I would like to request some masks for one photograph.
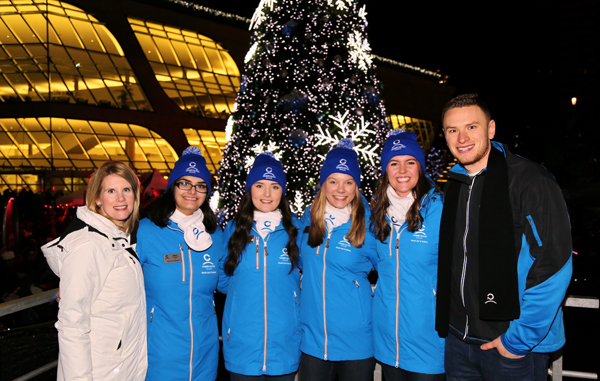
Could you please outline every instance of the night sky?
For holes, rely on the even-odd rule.
[[[567,125],[579,124],[584,130],[589,127],[598,104],[598,81],[600,22],[600,2],[589,0],[560,0],[542,3],[537,1],[519,2],[447,2],[443,4],[421,1],[406,1],[358,0],[360,4],[366,4],[369,24],[369,36],[374,54],[431,70],[439,70],[441,74],[448,77],[448,83],[457,88],[457,93],[476,92],[487,101],[498,124],[500,138],[507,138],[525,129],[531,129],[557,139]],[[198,4],[247,17],[251,17],[259,1],[193,0]],[[572,96],[580,98],[575,109],[570,102]]]

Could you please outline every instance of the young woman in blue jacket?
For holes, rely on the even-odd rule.
[[[372,380],[375,363],[373,356],[371,317],[372,291],[367,277],[376,262],[374,237],[366,232],[370,209],[359,191],[361,172],[351,139],[343,139],[327,156],[321,170],[320,179],[321,187],[313,203],[302,216],[303,226],[299,240],[301,253],[301,266],[303,274],[301,301],[302,346],[301,379],[315,381],[337,379],[347,381]]]
[[[217,320],[214,307],[214,292],[217,288],[218,276],[218,262],[223,253],[222,242],[222,233],[215,216],[208,203],[208,195],[210,191],[211,176],[200,150],[195,147],[189,147],[183,153],[170,174],[166,192],[151,203],[146,210],[147,217],[140,222],[137,238],[137,252],[143,267],[147,306],[148,348],[148,370],[146,380],[216,380],[217,374],[219,345]]]
[[[444,379],[444,339],[439,337],[435,329],[435,320],[439,231],[442,208],[442,195],[430,178],[425,175],[425,156],[413,133],[398,129],[392,131],[385,144],[381,159],[383,173],[372,202],[371,231],[377,239],[378,279],[373,305],[373,330],[375,357],[382,365],[382,371],[387,381],[440,381]]]
[[[246,181],[246,192],[241,199],[237,215],[226,227],[224,237],[227,253],[220,262],[221,274],[222,284],[228,284],[222,327],[224,361],[232,381],[249,380],[293,381],[299,366],[301,333],[299,321],[300,301],[300,278],[298,267],[299,250],[296,243],[297,231],[295,219],[285,198],[286,176],[282,169],[282,164],[269,153],[263,153],[257,157]]]

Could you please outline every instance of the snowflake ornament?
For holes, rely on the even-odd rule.
[[[332,135],[330,129],[325,126],[325,130],[321,124],[317,125],[318,133],[313,137],[316,139],[315,146],[327,146],[329,149],[337,144],[341,139],[348,138],[352,141],[360,141],[362,137],[367,141],[375,141],[376,131],[369,129],[371,123],[365,123],[363,115],[356,126],[351,126],[351,120],[348,120],[349,110],[342,115],[338,112],[336,116],[328,116],[334,120],[334,124],[337,128],[336,134]],[[373,165],[375,165],[375,161],[378,157],[376,151],[378,147],[374,144],[365,144],[359,143],[353,147],[361,157],[367,160]],[[319,155],[323,160],[325,156]],[[372,135],[373,139],[368,138]]]
[[[372,66],[372,62],[371,49],[368,39],[364,38],[360,32],[355,30],[349,37],[348,44],[348,48],[350,56],[350,61],[356,65],[365,72]]]

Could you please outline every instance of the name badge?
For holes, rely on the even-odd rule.
[[[176,253],[178,254],[170,254],[164,255],[164,263],[171,263],[182,262],[182,258],[180,253]]]

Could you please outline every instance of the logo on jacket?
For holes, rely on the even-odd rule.
[[[216,268],[213,262],[212,261],[210,254],[206,253],[203,256],[204,264],[203,262],[202,267],[203,269],[202,274],[215,274],[216,272]]]
[[[398,227],[398,229],[401,225],[394,215],[393,217],[392,215],[391,220],[394,226]]]
[[[406,146],[401,143],[400,139],[393,141],[393,147],[392,145],[391,151],[396,151],[401,150],[406,148]]]
[[[345,236],[344,238],[337,243],[336,249],[342,250],[350,252],[351,250],[351,246],[352,246]]]
[[[192,161],[191,163],[190,161],[188,168],[187,167],[186,172],[191,173],[197,173],[201,172],[196,168],[197,163]]]
[[[349,165],[346,165],[347,160],[345,159],[341,159],[339,164],[336,167],[336,169],[343,171],[348,171],[350,170],[348,166]]]
[[[426,233],[425,232],[425,227],[424,223],[421,228],[412,234],[411,242],[422,243],[428,243],[428,238]]]
[[[266,171],[263,175],[263,178],[270,180],[271,180],[277,177],[272,172],[272,168],[267,166]]]
[[[492,293],[488,293],[487,296],[487,302],[486,300],[485,304],[492,303],[497,304],[496,300],[495,302],[494,299],[494,295]]]
[[[289,265],[291,264],[289,256],[288,257],[287,247],[285,247],[282,249],[282,253],[278,258],[278,264],[283,265]]]

